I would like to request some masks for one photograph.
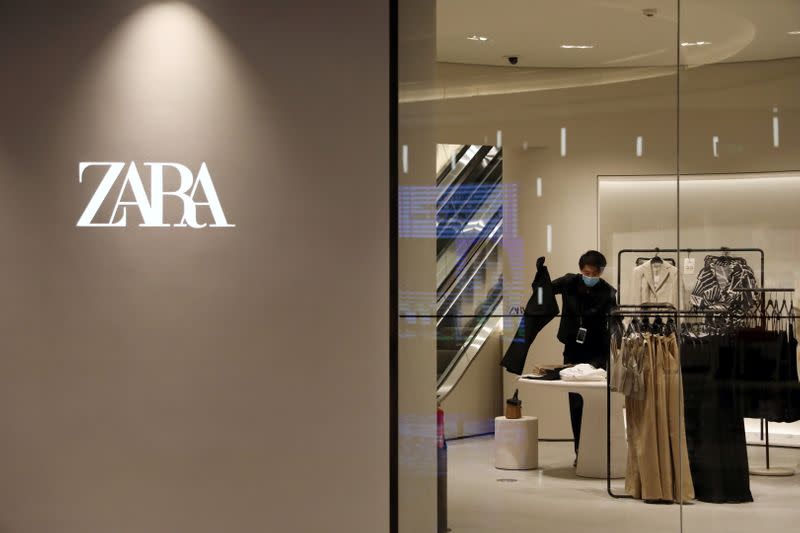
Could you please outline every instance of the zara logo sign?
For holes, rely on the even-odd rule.
[[[77,227],[126,227],[128,222],[128,208],[138,209],[142,222],[139,227],[165,228],[169,227],[210,228],[234,228],[234,224],[228,223],[208,169],[204,161],[196,175],[187,166],[175,163],[143,163],[149,171],[150,182],[149,193],[142,180],[140,171],[135,162],[131,162],[126,169],[126,162],[80,162],[79,167],[79,182],[83,184],[85,171],[93,167],[104,167],[105,173],[93,195],[77,223]],[[175,198],[183,209],[180,219],[171,224],[164,221],[164,204],[167,197]],[[166,169],[170,169],[170,173],[177,171],[180,184],[171,190],[165,190],[164,178]],[[98,220],[98,214],[103,206],[112,208],[109,218]],[[210,213],[211,223],[200,215]],[[201,201],[198,197],[199,192],[205,198]],[[127,195],[133,199],[122,200]]]

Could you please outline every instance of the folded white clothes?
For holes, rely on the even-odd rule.
[[[606,371],[603,369],[599,369],[589,364],[580,364],[560,371],[560,376],[563,381],[602,381],[606,380]]]

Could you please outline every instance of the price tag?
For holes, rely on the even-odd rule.
[[[696,262],[696,258],[684,258],[684,275],[690,275],[695,273]]]

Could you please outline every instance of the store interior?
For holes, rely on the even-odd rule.
[[[765,3],[752,0],[581,0],[574,2],[519,0],[502,2],[439,0],[434,7],[419,0],[401,3],[400,140],[404,156],[400,176],[401,371],[400,376],[401,532],[436,519],[440,532],[573,531],[739,532],[791,529],[800,487],[800,423],[795,312],[800,305],[800,222],[796,215],[800,190],[800,114],[794,95],[800,86],[800,5],[787,1]],[[670,309],[619,308],[618,358],[625,359],[628,339],[648,336],[666,363],[654,368],[651,390],[659,400],[639,414],[635,395],[604,379],[600,388],[525,380],[564,363],[564,345],[557,338],[565,307],[544,325],[530,345],[520,373],[499,365],[515,344],[535,298],[542,257],[552,280],[579,270],[578,258],[588,250],[600,251],[608,261],[601,277],[616,290],[617,305],[672,304]],[[581,452],[576,457],[567,391],[581,390],[584,406]],[[648,422],[665,417],[666,444],[642,445]],[[516,391],[524,418],[509,424],[507,408]],[[436,429],[435,409],[444,417],[439,440],[419,436]],[[664,497],[647,497],[657,474]],[[710,280],[730,297],[723,301],[705,285]],[[659,462],[660,474],[648,473],[649,460]],[[635,329],[658,319],[660,329]],[[502,456],[509,446],[525,456]],[[660,290],[662,275],[675,287]],[[775,344],[752,346],[768,337]]]

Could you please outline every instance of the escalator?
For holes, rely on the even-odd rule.
[[[440,403],[456,386],[491,334],[500,324],[498,313],[502,299],[503,287],[501,252],[503,220],[502,201],[502,150],[495,147],[468,145],[450,148],[450,156],[437,177],[437,213],[436,223],[437,245],[437,396]]]

